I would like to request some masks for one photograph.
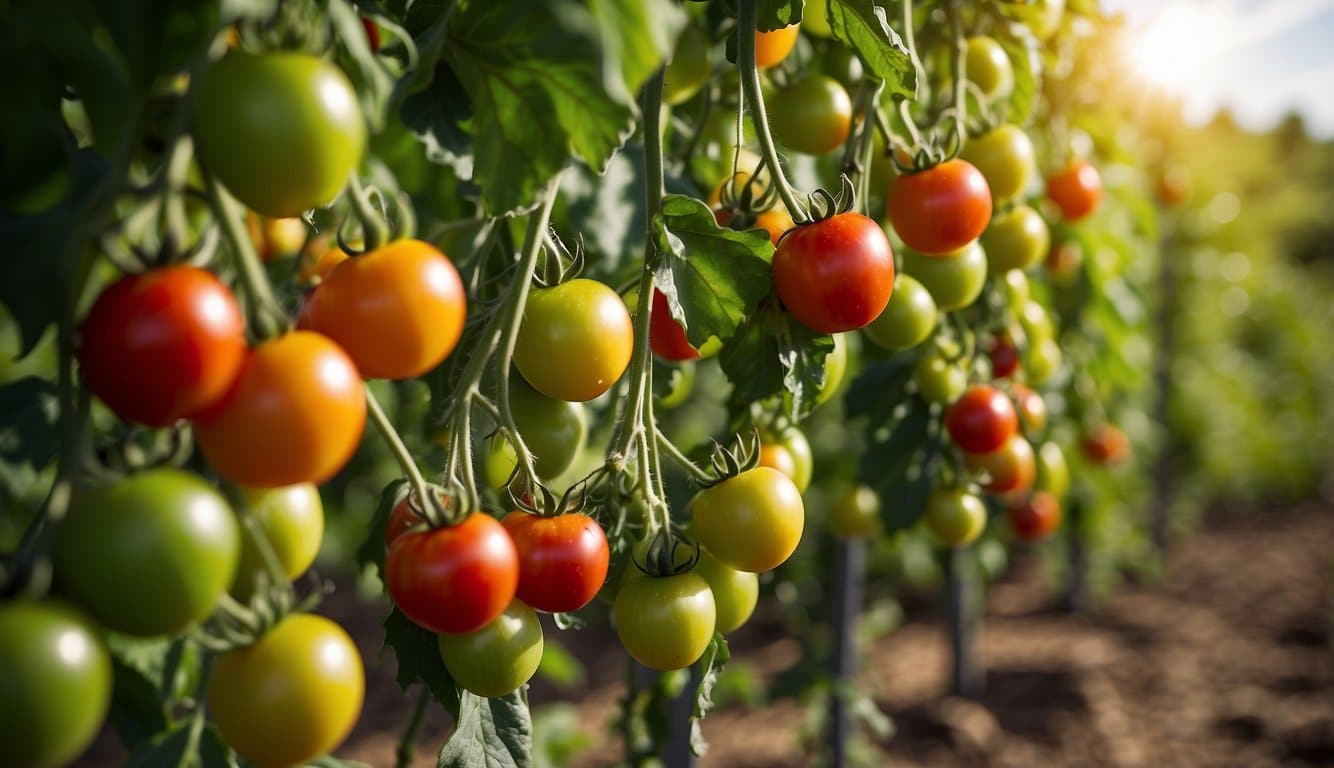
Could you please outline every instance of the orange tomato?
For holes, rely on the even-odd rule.
[[[770,68],[779,64],[788,56],[794,47],[797,39],[800,24],[794,24],[779,29],[767,32],[757,31],[755,36],[756,56],[756,66],[760,69]]]

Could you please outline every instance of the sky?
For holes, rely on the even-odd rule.
[[[1105,10],[1124,11],[1137,29],[1134,58],[1140,75],[1183,97],[1188,119],[1197,123],[1206,121],[1221,107],[1228,106],[1242,125],[1255,129],[1269,128],[1291,109],[1301,112],[1312,135],[1334,138],[1334,0],[1103,0]]]

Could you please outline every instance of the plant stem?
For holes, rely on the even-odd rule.
[[[396,757],[395,768],[409,768],[416,751],[416,736],[424,719],[424,715],[430,702],[430,690],[423,684],[414,707],[412,715],[401,735],[395,753]]]
[[[884,81],[876,79],[871,82],[869,96],[866,102],[866,109],[856,157],[860,170],[856,190],[861,212],[867,212],[871,172],[871,162],[874,149],[875,118],[873,112],[877,106],[884,87]]]
[[[966,49],[967,43],[963,31],[960,4],[959,0],[949,0],[947,8],[951,25],[953,44],[951,51],[951,60],[953,76],[954,123],[953,128],[956,140],[955,152],[962,148],[966,137]]]
[[[905,45],[914,68],[918,89],[926,79],[925,69],[917,52],[915,42],[914,21],[913,0],[903,0],[903,20]]]
[[[389,236],[389,229],[383,217],[371,205],[357,173],[354,171],[349,178],[347,191],[352,213],[362,227],[364,252],[373,251],[387,241]]]
[[[194,697],[194,709],[192,713],[187,745],[184,753],[187,757],[187,764],[195,764],[199,762],[199,745],[203,730],[206,723],[204,702],[213,670],[215,657],[211,652],[203,651],[200,663],[199,678]],[[169,687],[172,681],[163,680],[164,687]]]
[[[658,448],[685,470],[696,482],[708,482],[714,479],[711,475],[701,469],[692,461],[655,426],[653,432]]]
[[[446,521],[434,519],[436,515],[427,484],[407,447],[387,416],[367,383],[363,386],[370,419],[390,449],[396,460],[407,477],[420,507],[420,512],[434,527]]]
[[[207,197],[224,235],[233,252],[240,277],[245,289],[253,321],[260,340],[271,338],[286,330],[286,315],[275,298],[261,262],[241,222],[242,213],[239,206],[221,187],[214,176],[205,169],[200,169],[205,179]]]
[[[810,215],[802,205],[783,172],[769,126],[756,63],[755,35],[758,13],[756,0],[739,0],[738,11],[738,70],[745,101],[750,109],[752,122],[762,153],[778,191],[794,221],[799,224],[810,221]]]

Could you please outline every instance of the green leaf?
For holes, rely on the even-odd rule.
[[[25,463],[35,470],[40,470],[49,464],[58,451],[56,424],[59,408],[57,387],[52,381],[36,376],[29,376],[0,386],[0,412],[5,420],[0,427],[0,458],[8,462]]]
[[[456,728],[441,749],[438,760],[438,768],[528,768],[532,767],[532,724],[525,693],[521,689],[499,698],[485,699],[464,691],[460,698]]]
[[[427,159],[431,162],[448,166],[463,178],[469,178],[473,175],[474,163],[471,141],[463,126],[472,118],[471,105],[463,86],[450,68],[443,65],[434,70],[434,76],[427,87],[408,96],[401,105],[400,116],[403,123],[424,147]]]
[[[747,319],[733,338],[726,343],[719,357],[720,365],[734,386],[728,406],[734,417],[747,413],[751,403],[778,395],[783,395],[785,409],[798,421],[813,409],[816,397],[824,381],[826,359],[833,348],[833,337],[811,330],[772,304],[765,304]]]
[[[199,756],[201,768],[238,768],[239,760],[231,748],[222,737],[215,727],[210,724],[205,726],[201,734],[199,746]]]
[[[558,206],[565,206],[564,220],[569,231],[580,233],[590,255],[597,256],[588,260],[600,276],[613,275],[627,259],[638,259],[642,254],[646,215],[645,203],[644,152],[642,144],[633,141],[612,156],[604,173],[598,175],[583,166],[568,170],[562,178]]]
[[[638,91],[673,51],[675,42],[686,22],[686,15],[680,5],[669,0],[590,0],[589,6],[606,49],[604,62],[604,82],[607,93],[623,103],[633,105]]]
[[[385,649],[393,649],[397,664],[397,681],[401,689],[405,691],[414,684],[421,683],[427,686],[433,697],[452,713],[458,713],[460,705],[460,694],[441,657],[436,635],[414,623],[394,607],[384,621],[385,637],[381,652],[382,657]]]
[[[668,195],[664,199],[660,215],[655,218],[654,235],[662,260],[655,273],[657,287],[663,293],[674,317],[685,326],[687,338],[697,348],[714,335],[728,343],[748,316],[754,313],[761,300],[771,292],[771,269],[769,265],[774,249],[768,235],[760,230],[741,232],[719,227],[713,213],[704,203],[683,195]]]
[[[133,749],[125,763],[123,768],[164,768],[184,765],[189,751],[190,731],[190,721],[183,721],[162,732],[158,733],[150,740]]]
[[[396,77],[371,50],[360,15],[348,0],[328,0],[327,9],[328,17],[343,54],[339,57],[343,69],[353,83],[360,100],[363,113],[372,132],[379,132],[385,124],[386,108],[396,83]]]
[[[703,656],[694,664],[699,678],[699,684],[696,691],[695,701],[690,720],[691,733],[690,738],[692,753],[697,756],[702,756],[707,749],[701,727],[702,719],[714,706],[713,691],[722,670],[731,657],[728,644],[722,633],[716,633]]]
[[[1026,125],[1031,119],[1041,86],[1042,64],[1040,44],[1027,26],[1021,23],[1011,23],[1002,27],[996,37],[1011,62],[1014,75],[1014,85],[1011,93],[1004,103],[1007,108],[1007,121],[1022,126]]]
[[[382,573],[386,547],[384,538],[386,525],[393,510],[404,494],[404,490],[408,484],[407,480],[400,478],[391,482],[382,490],[374,513],[371,519],[365,539],[355,552],[356,563],[363,568],[373,566],[378,573]]]
[[[847,44],[858,54],[870,74],[885,81],[887,94],[896,94],[911,98],[915,97],[917,87],[915,70],[906,47],[899,35],[889,25],[884,8],[869,0],[829,0],[828,15],[833,36]]]
[[[759,0],[757,10],[757,31],[771,31],[795,24],[802,20],[804,2],[800,0]]]
[[[595,19],[586,7],[564,0],[541,3],[503,4],[479,0],[460,3],[448,28],[444,56],[471,98],[474,112],[468,128],[473,138],[475,158],[472,180],[483,190],[483,201],[492,214],[520,210],[534,203],[542,186],[564,167],[572,153],[597,172],[631,133],[635,108],[621,93],[608,93],[604,76],[613,65]]]

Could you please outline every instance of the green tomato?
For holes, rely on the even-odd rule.
[[[522,601],[515,598],[500,616],[474,632],[462,634],[442,634],[438,636],[439,651],[447,669],[458,685],[479,696],[490,698],[504,696],[529,681],[540,664],[544,647],[543,633],[536,612]]]
[[[899,350],[914,347],[930,336],[935,327],[937,319],[937,307],[931,294],[918,280],[907,274],[899,274],[895,279],[895,287],[888,303],[880,315],[862,330],[873,343],[890,350]]]
[[[1011,269],[1004,274],[1005,289],[1007,302],[1012,312],[1020,315],[1031,297],[1031,289],[1027,275],[1023,271]]]
[[[100,623],[113,631],[136,636],[174,635],[207,616],[234,580],[240,548],[239,524],[225,499],[210,485],[197,476],[173,469],[154,469],[135,474],[108,487],[79,495],[75,500],[56,537],[54,557],[57,581],[63,591]]]
[[[699,492],[689,504],[699,542],[721,561],[736,569],[757,573],[770,570],[782,564],[797,548],[804,526],[804,508],[800,491],[788,476],[771,467],[757,466]]]
[[[511,381],[509,403],[518,430],[524,442],[535,457],[535,469],[539,477],[545,480],[553,479],[568,469],[584,445],[587,432],[585,410],[582,404],[557,400],[546,397],[519,381]]]
[[[961,156],[976,167],[986,179],[995,204],[1021,196],[1029,186],[1036,172],[1035,151],[1032,142],[1023,130],[1012,124],[1004,124],[967,142]]]
[[[112,668],[110,656],[90,624],[75,610],[57,603],[17,600],[0,603],[0,704],[0,764],[10,768],[44,768],[69,764],[89,746],[101,727],[108,711],[112,690]]]
[[[918,396],[927,402],[946,406],[951,404],[963,394],[967,387],[967,372],[958,363],[950,361],[937,349],[932,349],[921,357],[914,368],[913,379]]]
[[[711,47],[707,32],[700,26],[692,24],[686,27],[678,40],[670,62],[666,68],[663,89],[663,99],[666,104],[677,105],[689,100],[709,79],[713,68]]]
[[[803,32],[822,38],[832,38],[832,31],[828,19],[828,8],[829,0],[806,0],[802,13],[801,28]]]
[[[825,363],[825,377],[816,398],[816,404],[821,405],[830,400],[838,391],[844,381],[848,364],[848,343],[844,334],[837,333],[832,335],[834,345],[832,351],[827,355]]]
[[[924,520],[928,528],[941,542],[951,546],[959,546],[972,542],[981,534],[986,524],[986,507],[977,496],[958,489],[936,489],[929,495],[924,515]]]
[[[1062,499],[1068,494],[1070,485],[1070,474],[1063,451],[1057,443],[1049,441],[1042,444],[1037,451],[1037,471],[1034,489],[1038,491],[1045,491],[1050,493],[1058,499]]]
[[[722,563],[702,548],[693,572],[705,580],[713,594],[716,608],[715,630],[724,634],[732,632],[746,623],[756,607],[759,587],[757,574],[736,570]]]
[[[761,445],[759,465],[774,468],[789,477],[797,487],[799,492],[804,493],[808,489],[813,477],[813,454],[809,442],[802,431],[795,427],[790,427],[775,437],[766,438]]]
[[[1061,368],[1063,356],[1060,346],[1049,336],[1030,343],[1024,362],[1028,381],[1035,386],[1041,386],[1050,380],[1053,375]]]
[[[702,656],[713,636],[716,624],[717,608],[713,593],[705,579],[694,573],[687,572],[668,577],[650,577],[635,570],[626,574],[613,606],[613,619],[618,637],[628,653],[641,664],[651,669],[665,671],[688,667]]]
[[[1025,205],[1019,205],[1006,212],[995,216],[980,239],[987,257],[989,270],[993,274],[1002,274],[1014,270],[1023,271],[1043,261],[1050,247],[1050,234],[1047,224],[1033,208]]]
[[[488,485],[496,489],[503,489],[510,480],[517,465],[517,454],[512,444],[502,436],[498,434],[487,441],[487,446],[483,461],[484,476]]]
[[[279,566],[288,580],[297,580],[313,563],[321,545],[324,529],[324,512],[318,489],[315,485],[307,483],[271,489],[242,489],[242,494],[251,517],[270,546]],[[231,590],[240,600],[248,600],[252,594],[258,574],[267,572],[264,556],[253,534],[242,532],[240,558]]]
[[[979,87],[982,93],[990,99],[1002,98],[1009,95],[1013,89],[1014,81],[1013,67],[1003,47],[990,37],[974,37],[968,39],[966,51],[966,70],[967,78]]]
[[[774,137],[786,148],[805,154],[822,155],[842,146],[850,133],[852,120],[852,102],[845,88],[836,80],[823,74],[809,74],[789,86],[770,94],[769,116]]]
[[[1049,314],[1043,305],[1036,301],[1031,299],[1025,302],[1019,317],[1020,323],[1029,339],[1030,345],[1034,345],[1042,339],[1055,339],[1055,329]]]
[[[305,53],[270,53],[258,55],[234,50],[210,66],[192,87],[192,124],[198,158],[244,205],[272,218],[294,217],[309,209],[328,205],[338,195],[361,160],[366,140],[366,127],[357,93],[342,71],[325,59]]]
[[[969,307],[980,295],[984,286],[987,272],[987,259],[982,247],[975,241],[957,251],[941,255],[927,255],[906,249],[903,255],[904,272],[918,280],[931,294],[939,311],[950,311]]]
[[[864,67],[861,60],[855,52],[846,45],[838,44],[829,44],[826,49],[819,63],[820,70],[837,81],[848,89],[854,88],[864,79]],[[803,23],[803,29],[810,29]]]
[[[882,526],[880,498],[873,489],[865,485],[859,485],[847,489],[830,508],[829,519],[831,527],[836,536],[846,539],[866,538],[874,535],[880,531]]]

